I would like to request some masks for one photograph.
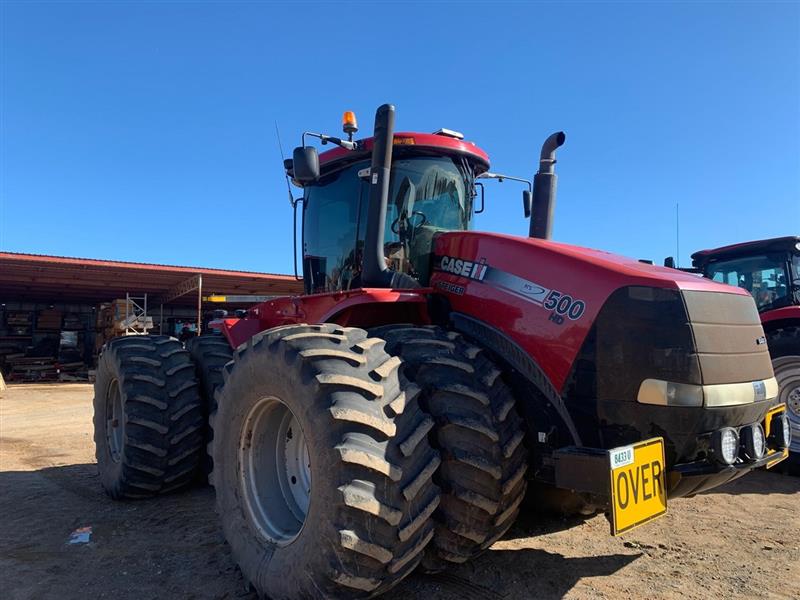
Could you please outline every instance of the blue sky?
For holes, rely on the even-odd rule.
[[[277,119],[287,153],[306,129],[338,134],[342,110],[356,110],[363,133],[369,134],[375,108],[385,101],[397,105],[397,129],[428,132],[444,127],[462,131],[491,155],[493,170],[528,177],[535,171],[540,143],[552,130],[566,130],[567,142],[559,154],[559,191],[554,238],[563,241],[656,260],[675,253],[675,204],[680,201],[682,264],[692,250],[750,239],[800,233],[800,2],[477,3],[319,4],[148,2],[6,2],[1,2],[0,250],[282,272],[291,270],[291,217],[274,130]],[[475,229],[525,234],[518,185],[488,183],[486,212],[476,218]]]

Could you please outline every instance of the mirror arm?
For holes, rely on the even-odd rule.
[[[313,137],[320,139],[321,144],[325,145],[330,142],[348,150],[355,150],[357,147],[357,142],[349,141],[319,133],[311,132],[304,132],[301,137],[302,146],[305,147],[306,143],[305,140],[306,136]]]
[[[494,179],[501,183],[505,180],[516,181],[526,184],[528,188],[527,193],[523,191],[523,206],[525,218],[529,218],[531,213],[530,203],[532,203],[533,187],[533,181],[523,178],[496,173],[489,172],[487,171],[477,176],[477,178],[486,179]],[[483,208],[483,196],[482,198],[482,210]],[[475,185],[479,185],[477,181]],[[476,211],[476,213],[483,211]]]
[[[505,180],[509,180],[524,183],[528,186],[529,191],[532,193],[533,191],[533,182],[530,180],[524,178],[489,172],[485,172],[478,176],[478,178],[493,179],[499,180],[497,181],[501,183]]]

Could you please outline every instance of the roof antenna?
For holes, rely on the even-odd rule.
[[[295,200],[292,193],[290,179],[284,166],[284,173],[286,181],[289,200],[293,210],[293,252],[294,274],[295,280],[299,281],[303,279],[298,275],[297,255],[297,207],[298,201]],[[274,121],[277,141],[280,153],[285,167],[286,161],[282,146],[277,120]]]
[[[279,151],[281,156],[282,161],[286,161],[284,152],[282,146],[277,120],[274,121],[277,142],[279,147]],[[287,185],[288,195],[291,206],[295,206],[296,202],[293,196],[291,188],[290,180],[288,174],[284,168],[284,173]]]
[[[679,268],[680,254],[680,221],[679,202],[676,202],[676,253],[675,268]]]

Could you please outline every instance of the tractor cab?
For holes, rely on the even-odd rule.
[[[718,282],[746,289],[753,297],[760,313],[794,305],[800,305],[800,237],[796,236],[785,237],[742,243],[711,250],[698,251],[692,255],[694,267],[706,277]]]
[[[303,277],[307,294],[343,291],[376,285],[364,278],[364,254],[370,227],[382,229],[377,260],[389,272],[405,275],[403,287],[426,286],[429,280],[434,234],[447,231],[470,230],[476,195],[476,179],[489,170],[489,160],[486,153],[454,131],[442,129],[434,133],[394,133],[385,214],[377,216],[381,223],[375,223],[369,211],[371,188],[377,184],[378,174],[372,164],[373,138],[355,141],[314,134],[307,134],[340,146],[317,156],[314,149],[304,145],[286,165],[288,177],[305,191],[302,201],[302,239]],[[353,113],[345,113],[344,129],[351,134],[355,131]]]
[[[442,151],[434,147],[422,149],[414,147],[397,153],[392,163],[384,227],[383,259],[390,270],[407,274],[422,285],[426,284],[429,277],[430,256],[434,234],[441,231],[461,231],[469,229],[472,221],[475,176],[486,165],[467,156]],[[370,178],[370,162],[368,158],[354,161],[329,160],[324,153],[321,158],[321,174],[319,179],[304,188],[303,217],[303,272],[307,293],[339,291],[362,287],[362,264],[368,217]],[[415,134],[400,134],[413,141]]]

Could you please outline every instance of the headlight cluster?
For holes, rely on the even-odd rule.
[[[782,412],[773,416],[770,422],[770,435],[768,441],[763,428],[760,424],[754,424],[743,427],[738,430],[733,428],[724,428],[715,432],[712,437],[712,448],[714,458],[719,462],[726,465],[733,465],[740,456],[746,461],[756,461],[762,459],[767,453],[767,443],[781,450],[788,448],[791,440],[791,432],[789,420],[786,414]]]

